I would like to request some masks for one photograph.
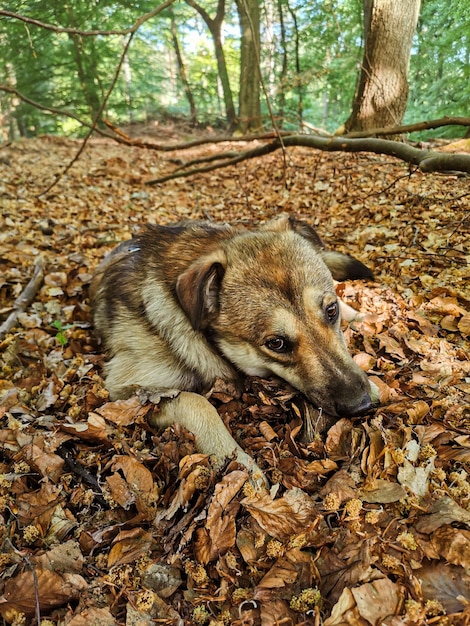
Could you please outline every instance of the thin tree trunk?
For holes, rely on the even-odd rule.
[[[96,88],[94,72],[87,61],[86,55],[82,43],[81,39],[78,35],[72,34],[70,36],[73,44],[74,56],[78,74],[84,97],[89,109],[91,119],[94,120],[100,108],[100,98]]]
[[[279,78],[279,128],[282,128],[284,120],[285,95],[287,71],[288,62],[287,51],[286,33],[283,9],[283,0],[278,0],[278,8],[281,40],[282,60],[281,70]]]
[[[301,74],[300,55],[300,45],[298,24],[295,12],[291,7],[288,0],[287,1],[288,9],[293,21],[294,25],[295,58],[296,80],[298,96],[298,110],[299,124],[302,125],[303,117],[303,86]]]
[[[259,130],[262,126],[260,100],[260,67],[259,62],[260,40],[260,13],[258,0],[236,0],[240,23],[241,35],[240,76],[238,131],[244,134],[248,132]]]
[[[183,87],[184,91],[190,107],[190,112],[191,122],[194,126],[197,125],[197,110],[194,99],[187,76],[185,67],[179,44],[177,29],[173,11],[170,9],[171,21],[171,30],[173,46],[176,56],[179,74]]]
[[[420,0],[364,0],[364,32],[365,48],[358,89],[354,99],[351,115],[345,124],[346,131],[357,131],[400,124],[405,114],[408,95],[408,69],[413,37],[416,29],[420,6]]]
[[[194,8],[201,16],[205,22],[211,34],[213,40],[219,78],[222,88],[225,109],[225,113],[229,129],[233,131],[236,121],[236,116],[229,76],[223,46],[222,31],[222,27],[225,16],[225,0],[218,0],[217,9],[215,17],[211,18],[205,9],[194,0],[186,0],[187,4]]]

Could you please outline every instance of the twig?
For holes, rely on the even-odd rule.
[[[15,301],[13,306],[13,310],[5,321],[0,327],[0,339],[12,329],[16,322],[19,314],[25,310],[30,305],[39,289],[43,281],[44,275],[44,262],[42,257],[38,257],[35,264],[32,278],[30,280],[25,288]]]
[[[137,19],[131,27],[121,30],[97,30],[83,31],[78,29],[58,26],[41,22],[35,19],[2,9],[0,9],[0,15],[11,18],[40,27],[40,28],[58,33],[62,33],[73,34],[81,36],[92,36],[127,35],[134,34],[142,24],[158,14],[172,4],[175,0],[165,0],[167,1]]]

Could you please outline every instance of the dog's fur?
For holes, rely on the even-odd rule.
[[[276,374],[300,391],[317,407],[334,416],[352,416],[367,411],[371,405],[369,381],[347,352],[340,326],[340,304],[335,292],[333,279],[371,278],[371,271],[353,257],[326,250],[317,234],[307,223],[282,216],[255,231],[205,222],[189,222],[166,226],[149,226],[137,237],[118,246],[99,266],[91,286],[94,323],[109,358],[106,367],[106,382],[112,399],[126,398],[140,388],[165,394],[178,389],[176,397],[161,403],[155,423],[162,426],[179,421],[196,435],[200,450],[222,458],[236,451],[239,459],[249,466],[250,460],[229,434],[212,405],[200,394],[208,390],[217,378],[235,381],[241,373],[264,377]]]

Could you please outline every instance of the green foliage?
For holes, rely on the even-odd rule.
[[[439,0],[423,0],[416,36],[416,45],[411,58],[410,71],[410,90],[406,120],[410,121],[460,115],[468,116],[470,96],[470,14],[468,0],[454,0],[450,3]],[[449,127],[426,133],[426,135],[453,136],[462,136],[462,128]]]
[[[74,327],[70,324],[63,324],[60,320],[56,320],[50,325],[54,328],[57,329],[56,338],[59,344],[63,346],[67,345],[68,339],[67,339],[65,331]]]
[[[300,0],[264,0],[262,7],[262,43],[260,58],[263,78],[275,114],[283,114],[285,127],[295,129],[302,119],[314,126],[334,131],[349,115],[362,55],[362,0],[325,0],[321,2]],[[26,97],[44,106],[71,112],[89,122],[94,118],[110,86],[125,43],[125,37],[118,35],[82,36],[55,32],[11,18],[0,17],[0,82],[15,88]],[[410,64],[410,91],[406,122],[451,115],[467,115],[470,92],[470,14],[467,0],[424,0]],[[170,14],[168,9],[142,25],[135,37],[103,116],[120,125],[153,118],[163,112],[187,116],[189,110],[172,43]],[[223,118],[225,114],[212,38],[201,16],[185,2],[172,5],[188,82],[196,104],[198,119],[208,123]],[[48,24],[83,30],[120,30],[128,28],[142,15],[156,7],[153,1],[74,0],[57,3],[46,0],[6,0],[3,8]],[[0,92],[0,111],[8,128],[3,138],[42,133],[80,134],[85,132],[79,123],[67,117],[43,112],[11,95]],[[224,51],[235,101],[239,78],[239,28],[235,2],[227,0],[224,30]],[[216,0],[199,0],[210,16],[215,16]],[[450,127],[445,133],[461,135],[463,130]],[[263,115],[268,116],[269,110],[264,103]],[[281,29],[281,11],[284,34]]]

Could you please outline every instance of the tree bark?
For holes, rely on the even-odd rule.
[[[86,103],[89,109],[91,119],[94,120],[96,117],[100,108],[100,96],[96,87],[97,79],[95,68],[92,68],[83,47],[82,39],[76,35],[69,36],[73,44],[74,58],[76,63],[78,76]],[[102,124],[99,119],[98,124]]]
[[[173,7],[170,7],[172,42],[176,57],[180,79],[183,85],[184,91],[190,107],[191,124],[195,126],[197,125],[197,111],[195,102],[188,79],[179,43],[176,23],[173,10]]]
[[[259,62],[260,40],[260,12],[258,0],[236,0],[240,23],[241,38],[240,78],[239,101],[239,117],[237,130],[243,134],[258,130],[262,127],[260,101],[260,67]]]
[[[413,36],[416,28],[420,6],[420,0],[364,0],[364,55],[357,92],[354,98],[351,115],[345,124],[346,131],[360,131],[400,124],[405,114],[408,95],[408,68]]]
[[[205,22],[211,34],[213,40],[219,78],[222,88],[227,124],[229,129],[233,130],[236,121],[236,117],[229,77],[223,46],[222,33],[222,27],[225,15],[225,0],[218,0],[215,18],[211,18],[205,9],[194,0],[186,0],[187,4],[194,8],[201,16]]]

